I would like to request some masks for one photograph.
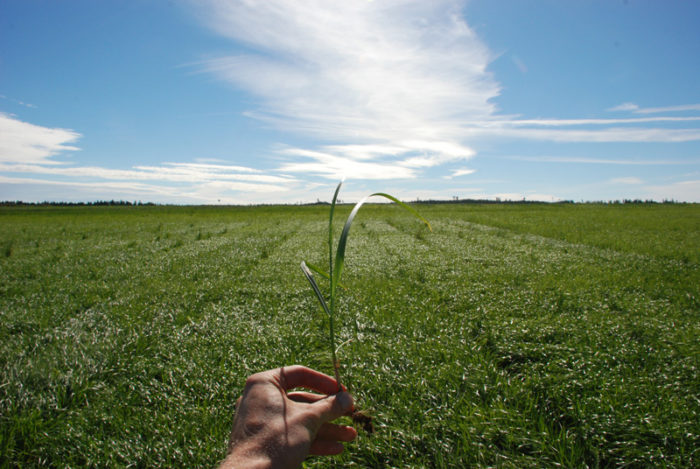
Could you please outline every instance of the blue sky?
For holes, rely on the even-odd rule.
[[[387,191],[405,200],[458,197],[545,200],[669,199],[700,202],[700,2],[674,1],[382,0],[97,1],[0,0],[0,200],[53,201],[123,200],[194,204],[295,203],[329,199],[338,180],[346,178],[343,200],[352,201],[371,191]]]

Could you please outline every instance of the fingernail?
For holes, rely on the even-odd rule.
[[[354,403],[352,396],[346,392],[341,392],[336,395],[337,401],[341,407],[341,409],[345,412],[352,410]]]

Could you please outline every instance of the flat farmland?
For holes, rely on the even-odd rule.
[[[395,205],[364,206],[355,221],[349,241],[338,313],[341,372],[358,405],[374,416],[375,433],[363,433],[336,459],[308,459],[305,467],[700,467],[700,204],[420,204],[415,207],[432,223],[433,232]],[[246,207],[1,207],[0,214],[0,461],[1,467],[212,467],[223,457],[235,403],[248,374],[298,362],[332,375],[327,344],[327,321],[300,269],[301,260],[327,265],[327,205]],[[352,206],[339,206],[336,216],[338,234]]]

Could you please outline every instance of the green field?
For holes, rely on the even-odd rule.
[[[359,437],[340,458],[307,460],[307,467],[700,467],[700,205],[652,204],[605,205],[585,204],[447,204],[417,206],[434,227],[433,234],[397,206],[375,205],[362,208],[349,241],[340,304],[340,341],[350,341],[339,351],[344,379],[359,404],[375,416],[376,433]],[[298,265],[302,259],[324,266],[328,206],[235,208],[191,207],[0,207],[0,466],[5,467],[212,467],[223,456],[235,402],[249,373],[299,362],[332,375],[324,316]],[[343,205],[336,217],[339,229],[351,207]]]

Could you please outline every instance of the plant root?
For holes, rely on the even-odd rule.
[[[353,423],[356,427],[361,427],[366,433],[370,435],[374,433],[373,417],[362,411],[355,410],[351,415]]]

